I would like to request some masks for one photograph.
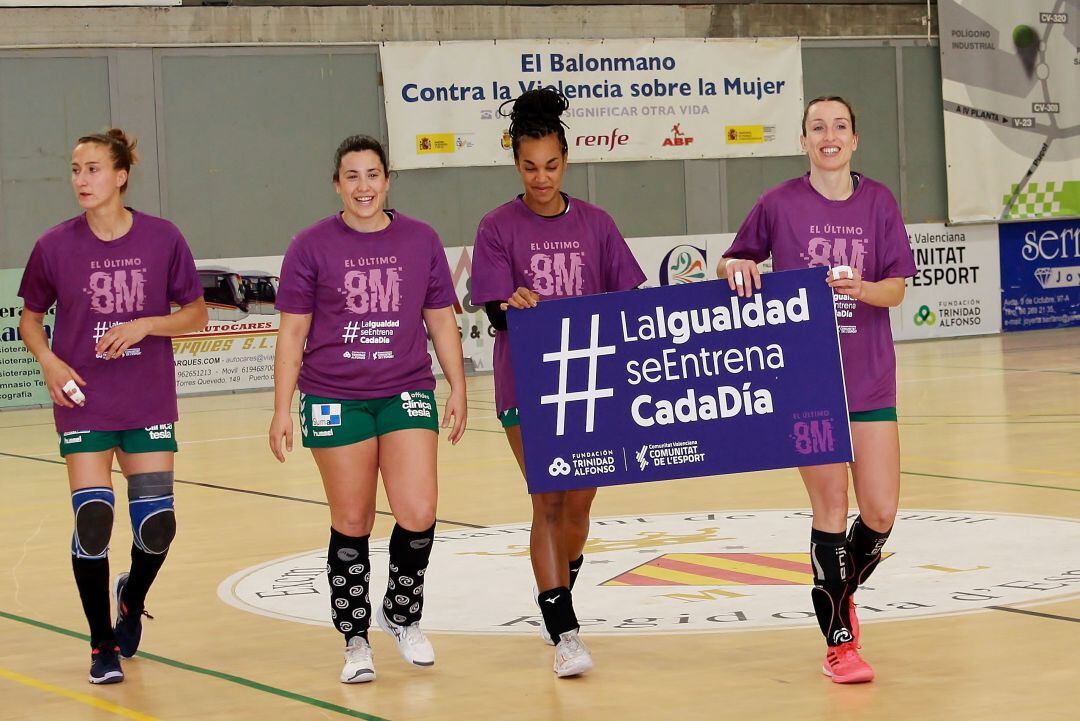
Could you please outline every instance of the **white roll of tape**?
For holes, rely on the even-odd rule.
[[[62,389],[67,396],[74,402],[81,405],[85,400],[85,396],[74,380],[69,380],[63,387]]]
[[[851,267],[846,265],[841,265],[832,267],[831,272],[834,280],[845,276],[849,278],[853,278],[853,275]]]

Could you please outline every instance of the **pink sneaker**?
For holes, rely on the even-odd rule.
[[[872,681],[875,675],[873,669],[859,656],[857,644],[853,641],[829,648],[822,667],[823,673],[830,677],[833,682],[842,684],[855,683],[862,683]]]

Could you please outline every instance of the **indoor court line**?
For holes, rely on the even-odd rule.
[[[1035,484],[1013,481],[1004,481],[935,474],[906,471],[901,468],[901,475],[924,477],[992,484],[999,485],[1004,485],[1047,490],[1054,490],[1076,492],[1080,492],[1080,488],[1074,488]]]
[[[302,503],[327,507],[328,503],[324,500],[311,499],[248,489],[218,485],[209,483],[185,480],[177,478],[173,483],[210,489]],[[10,453],[0,451],[0,457],[4,457],[48,463],[56,465],[67,465],[62,461]],[[480,529],[487,528],[485,526],[437,517],[435,522],[467,528]],[[376,509],[377,515],[392,516],[392,512]],[[122,470],[114,468],[111,473],[122,476]]]
[[[958,461],[954,459],[945,459],[927,456],[904,454],[904,459],[922,461],[952,465],[981,466],[985,468],[1014,472],[1037,473],[1035,474],[1071,477],[1080,477],[1080,472],[1072,472],[1063,470],[1057,471],[1045,469],[1019,466],[1012,466],[997,464],[989,464],[967,461]]]
[[[202,667],[139,650],[135,657],[155,662],[178,669],[211,677],[248,688],[350,717],[363,719],[367,721],[389,721],[381,717],[365,713],[312,697],[299,694],[238,676]],[[61,627],[44,622],[16,615],[0,610],[0,619],[6,619],[65,636],[88,642],[89,636]],[[112,708],[105,709],[138,721],[161,721],[156,718],[108,703]],[[41,684],[66,696],[84,698],[93,705],[100,707],[96,698],[67,691],[62,688]],[[19,676],[0,667],[0,677]],[[123,709],[127,714],[120,713],[117,709]],[[33,679],[24,678],[37,684]]]
[[[68,690],[0,667],[0,677],[47,693],[61,696],[133,721],[162,721],[157,718],[98,698],[93,696]]]
[[[1080,618],[1077,618],[1055,614],[1051,614],[1024,609],[1001,606],[986,606],[987,609],[1032,616],[1046,619],[1080,623]]]

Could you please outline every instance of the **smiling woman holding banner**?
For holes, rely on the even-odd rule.
[[[902,303],[906,279],[917,272],[899,208],[887,187],[851,170],[851,159],[859,141],[852,107],[840,97],[831,96],[812,99],[805,109],[800,142],[810,161],[810,172],[766,191],[751,210],[716,271],[738,295],[748,297],[763,284],[756,264],[772,256],[776,271],[819,266],[827,269],[824,279],[837,295],[836,306],[855,460],[849,465],[860,514],[848,530],[848,469],[844,463],[799,468],[812,505],[811,558],[814,574],[813,605],[828,647],[822,670],[836,683],[858,683],[873,680],[874,670],[861,658],[854,595],[878,565],[898,508],[900,476],[896,403],[895,360],[888,309]]]
[[[527,91],[513,102],[509,130],[516,164],[525,192],[487,214],[478,227],[473,264],[473,302],[483,303],[497,333],[494,350],[496,409],[518,463],[524,473],[524,455],[506,326],[506,307],[532,308],[542,299],[553,299],[637,288],[646,278],[610,216],[602,209],[561,192],[568,151],[561,115],[567,108],[566,98],[551,88]],[[596,488],[532,494],[533,513],[530,554],[538,591],[536,599],[543,615],[542,638],[556,645],[554,672],[560,677],[576,676],[592,668],[592,660],[580,638],[571,593],[582,560],[589,529],[589,515]]]

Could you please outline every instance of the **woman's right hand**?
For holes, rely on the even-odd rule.
[[[85,400],[76,404],[63,389],[69,382],[73,381],[80,387],[85,387],[87,384],[78,373],[73,370],[69,365],[54,354],[50,359],[41,363],[42,372],[53,403],[66,408],[72,408],[85,405]]]
[[[275,411],[269,431],[269,443],[272,453],[282,464],[286,461],[282,448],[291,453],[293,449],[293,421],[289,411],[279,412]]]
[[[717,268],[717,277],[726,278],[730,289],[740,296],[749,298],[755,290],[761,290],[761,278],[756,263],[751,260],[732,258],[722,258]]]
[[[541,298],[536,292],[524,287],[518,287],[506,303],[501,304],[502,310],[506,310],[508,306],[519,309],[535,307]]]

